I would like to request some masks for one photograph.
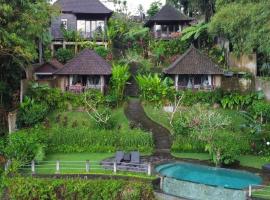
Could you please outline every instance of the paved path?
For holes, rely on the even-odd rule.
[[[155,150],[154,155],[156,155],[166,157],[171,157],[170,152],[171,143],[170,132],[165,128],[159,124],[151,120],[146,114],[139,100],[137,99],[130,99],[128,103],[128,105],[125,109],[125,113],[128,119],[136,124],[136,126],[141,128],[144,130],[152,132],[155,146]]]

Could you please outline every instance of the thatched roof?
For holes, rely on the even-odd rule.
[[[175,8],[169,4],[166,4],[166,5],[162,7],[160,11],[153,16],[146,22],[146,26],[150,26],[156,22],[161,22],[166,23],[164,22],[179,23],[179,24],[182,22],[191,22],[193,19],[183,14]]]
[[[76,56],[65,64],[63,68],[56,72],[55,74],[60,75],[110,75],[111,73],[111,65],[105,60],[100,56],[93,51],[89,49],[85,49],[82,51]]]
[[[223,74],[223,72],[210,58],[199,51],[199,50],[192,46],[181,56],[173,63],[167,68],[164,71],[165,74],[219,74]]]
[[[108,9],[105,5],[98,0],[57,0],[54,4],[54,5],[58,5],[61,9],[62,12],[68,12],[75,13],[80,14],[78,13],[85,14],[112,14],[112,10]]]
[[[60,69],[61,69],[65,66],[57,60],[56,59],[52,59],[51,61],[45,63],[40,66],[39,66],[35,69],[35,73],[38,74],[52,74]]]

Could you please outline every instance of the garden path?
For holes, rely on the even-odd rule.
[[[146,114],[143,108],[139,99],[130,99],[126,108],[125,109],[125,113],[128,119],[132,122],[138,127],[142,128],[144,130],[152,132],[155,146],[155,150],[154,155],[160,156],[171,157],[170,152],[171,143],[171,139],[169,130],[168,130],[159,124],[151,120]]]
[[[139,89],[138,90],[138,85],[135,78],[137,74],[137,72],[139,68],[138,64],[136,63],[131,63],[130,66],[130,70],[129,70],[131,74],[131,77],[126,86],[125,91],[126,96],[138,97]]]

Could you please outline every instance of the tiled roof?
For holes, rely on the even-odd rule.
[[[52,60],[43,64],[35,69],[35,73],[53,73],[60,69],[64,67],[64,65],[60,63],[60,62],[55,59],[52,59]]]
[[[223,71],[208,57],[200,52],[199,50],[192,46],[189,49],[186,53],[181,56],[173,63],[167,68],[164,71],[164,73],[169,74],[223,74]]]
[[[159,22],[163,21],[163,22],[167,21],[174,22],[172,21],[176,22],[187,21],[192,21],[193,19],[183,14],[175,8],[169,4],[166,4],[166,5],[162,7],[160,11],[150,18],[146,23],[146,25],[149,25],[154,22]]]
[[[110,75],[111,73],[111,65],[105,60],[93,51],[89,49],[85,49],[82,51],[76,56],[65,64],[63,68],[56,72],[55,74],[62,75]]]
[[[112,12],[112,10],[108,9],[105,5],[98,0],[58,0],[53,4],[60,6],[62,12],[83,13],[81,14],[111,14]]]

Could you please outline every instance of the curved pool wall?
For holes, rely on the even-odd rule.
[[[229,189],[218,187],[210,186],[202,184],[194,183],[186,181],[183,181],[167,177],[163,177],[161,182],[161,188],[164,193],[184,198],[198,200],[246,200],[247,198],[247,192],[243,190],[239,190]]]
[[[157,166],[156,170],[162,177],[161,184],[161,188],[165,193],[180,197],[183,197],[191,199],[198,199],[206,200],[204,199],[215,200],[242,200],[246,199],[247,193],[245,189],[247,189],[249,185],[256,184],[260,184],[262,181],[261,177],[251,173],[242,171],[211,167],[202,165],[188,163],[182,162],[176,163],[169,163]]]

